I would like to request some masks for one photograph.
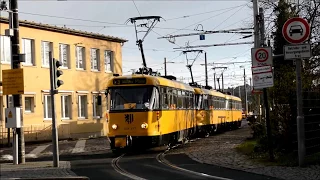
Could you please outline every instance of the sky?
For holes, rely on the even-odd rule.
[[[187,53],[187,56],[180,51],[186,49],[174,49],[172,48],[185,47],[189,41],[189,46],[220,44],[246,42],[253,42],[253,37],[242,39],[238,39],[246,35],[231,33],[218,33],[205,35],[205,40],[199,40],[199,35],[194,36],[176,37],[174,43],[169,42],[167,38],[157,39],[160,37],[171,35],[195,33],[195,27],[199,30],[225,30],[239,28],[252,28],[253,16],[252,3],[248,0],[179,1],[143,1],[139,0],[133,1],[128,0],[110,1],[106,0],[94,1],[55,1],[51,0],[43,1],[33,0],[35,1],[18,0],[19,16],[19,20],[26,20],[71,28],[124,38],[128,40],[123,46],[123,74],[131,74],[132,70],[142,67],[142,60],[140,52],[136,43],[136,36],[134,27],[131,22],[125,23],[129,18],[141,16],[161,16],[162,18],[145,38],[143,44],[147,66],[164,74],[164,57],[167,61],[167,74],[176,76],[178,80],[186,82],[191,82],[190,73],[186,66],[188,61],[190,65],[197,56],[197,53]],[[213,73],[216,72],[216,77],[220,76],[223,69],[212,70],[213,67],[227,67],[223,72],[224,76],[224,88],[233,87],[243,85],[244,81],[243,79],[244,67],[247,75],[247,84],[250,84],[249,79],[251,76],[251,49],[254,44],[242,44],[238,45],[233,45],[215,46],[203,48],[197,48],[205,51],[207,55],[209,84],[214,87]],[[205,85],[205,80],[204,53],[200,53],[196,59],[192,67],[195,82]],[[245,63],[223,64],[216,64],[213,66],[212,63],[229,63],[231,62],[243,62]],[[142,38],[145,34],[145,32],[140,32],[137,37]],[[138,21],[137,24],[142,24],[148,21]],[[146,31],[148,29],[145,28],[140,30]],[[6,16],[3,12],[1,16]]]

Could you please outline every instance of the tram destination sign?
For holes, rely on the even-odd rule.
[[[146,84],[146,78],[134,78],[130,79],[114,79],[113,82],[114,85],[119,85],[134,84]]]

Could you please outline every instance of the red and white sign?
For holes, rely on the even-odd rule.
[[[259,66],[271,66],[273,65],[272,58],[272,48],[270,47],[263,47],[261,48],[252,48],[251,51],[252,66],[256,67]]]
[[[251,93],[254,94],[261,94],[264,93],[260,90],[252,89]]]
[[[257,67],[252,67],[252,74],[258,74],[263,73],[272,72],[272,67],[270,66],[261,66]]]
[[[286,21],[282,29],[282,34],[286,41],[292,44],[299,44],[304,42],[309,38],[310,32],[310,26],[308,22],[305,19],[297,17],[295,17]]]

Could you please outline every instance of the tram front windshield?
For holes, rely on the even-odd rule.
[[[110,101],[111,105],[110,110],[116,110],[135,109],[147,109],[149,108],[150,100],[152,95],[153,87],[149,86],[150,87],[142,86],[140,87],[122,87],[110,88],[109,90],[111,97]]]

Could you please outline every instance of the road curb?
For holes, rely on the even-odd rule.
[[[70,177],[43,177],[27,178],[1,178],[1,180],[63,180],[67,179],[68,180],[90,180],[90,178],[85,176],[76,176],[72,177],[68,176]]]

